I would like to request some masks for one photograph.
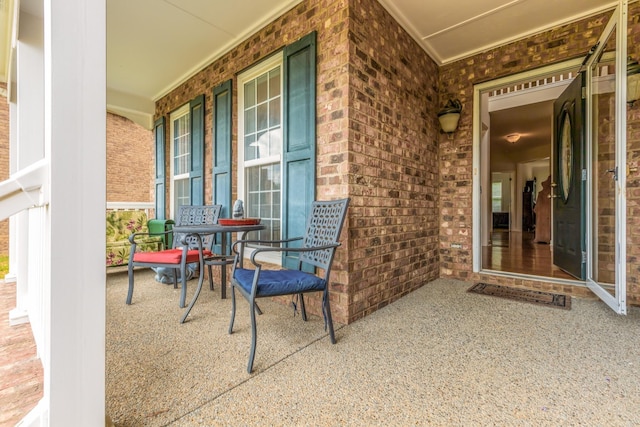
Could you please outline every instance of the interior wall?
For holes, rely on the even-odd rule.
[[[551,173],[549,160],[543,160],[541,165],[532,167],[532,174],[536,181],[536,187],[535,191],[536,197],[541,190],[542,192],[542,183],[549,177]]]
[[[547,159],[535,160],[528,162],[523,162],[518,164],[517,183],[516,195],[517,199],[516,203],[518,208],[514,229],[517,231],[523,231],[522,222],[524,198],[525,197],[524,192],[526,181],[535,180],[536,182],[536,187],[535,194],[542,190],[541,182],[548,176],[550,170]],[[534,196],[535,201],[537,196]]]

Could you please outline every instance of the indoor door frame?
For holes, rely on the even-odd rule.
[[[488,173],[487,164],[483,163],[482,128],[481,111],[483,94],[498,89],[524,82],[533,81],[550,76],[578,70],[583,62],[583,58],[576,58],[559,63],[541,67],[535,69],[474,85],[473,104],[473,165],[472,186],[473,190],[472,197],[472,245],[473,249],[472,262],[473,272],[477,273],[483,271],[482,264],[482,216],[482,201],[481,190],[484,174]],[[496,272],[491,269],[491,274],[539,280],[552,281],[557,283],[584,284],[584,281],[539,276],[519,273],[505,272]]]

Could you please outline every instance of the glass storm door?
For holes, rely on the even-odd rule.
[[[621,1],[612,15],[593,53],[586,63],[586,104],[587,166],[589,177],[587,188],[587,272],[586,282],[590,289],[617,313],[626,315],[626,127],[626,60],[627,6],[626,1]]]

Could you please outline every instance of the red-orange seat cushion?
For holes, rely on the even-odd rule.
[[[170,264],[180,264],[183,251],[182,249],[170,249],[156,252],[139,252],[134,254],[133,261],[143,263]],[[194,249],[187,252],[187,263],[199,262],[199,254],[198,250]],[[205,257],[214,255],[208,250],[203,250],[203,256]]]

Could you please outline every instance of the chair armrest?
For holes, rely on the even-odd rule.
[[[296,237],[288,239],[280,240],[253,240],[249,239],[243,240],[238,240],[233,243],[232,248],[233,252],[237,254],[236,246],[239,244],[267,244],[284,243],[288,243],[304,239],[301,237]]]
[[[253,251],[250,258],[251,263],[258,267],[262,265],[255,260],[256,255],[263,252],[291,252],[298,253],[307,252],[311,252],[333,248],[341,246],[341,242],[335,242],[337,243],[327,245],[317,246],[305,248],[270,248],[272,247],[264,248],[258,248]]]
[[[170,229],[169,231],[153,233],[147,232],[138,232],[131,234],[128,238],[131,243],[134,244],[136,243],[135,238],[141,236],[159,236],[172,233],[174,232]]]
[[[133,233],[129,235],[128,239],[131,244],[131,249],[130,251],[132,256],[136,251],[136,249],[139,242],[136,241],[136,238],[144,236],[159,236],[171,233],[174,231],[170,230],[169,231],[157,233],[143,232],[139,232]],[[164,248],[164,243],[163,246]]]

